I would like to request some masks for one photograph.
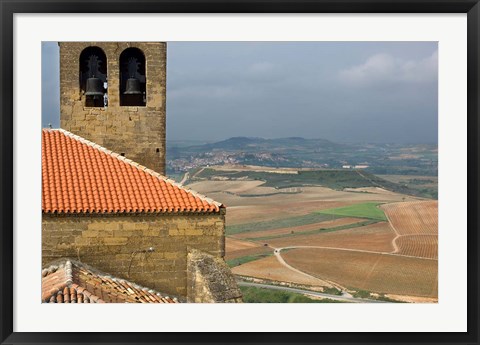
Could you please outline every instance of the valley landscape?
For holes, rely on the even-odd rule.
[[[51,155],[55,163],[74,156],[72,163],[60,165],[43,185],[63,193],[45,192],[42,200],[57,194],[59,199],[46,212],[58,212],[57,204],[67,204],[64,211],[78,218],[68,203],[77,202],[82,213],[88,200],[94,212],[103,211],[106,220],[85,230],[83,223],[70,235],[61,218],[42,217],[56,233],[42,232],[42,259],[47,263],[60,256],[82,260],[119,277],[131,278],[133,282],[195,302],[226,301],[253,303],[439,303],[438,294],[438,124],[438,41],[249,41],[95,42],[42,42],[42,126],[46,134],[61,129],[117,153],[113,156],[147,178],[135,178],[103,159],[90,159],[101,167],[94,170],[80,153]],[[137,225],[139,212],[155,214],[155,223]],[[159,174],[160,187],[154,189],[145,167]],[[221,269],[209,270],[211,260],[202,254],[214,256]],[[118,214],[123,224],[111,225],[111,214]],[[72,180],[86,177],[85,186]],[[213,299],[210,294],[231,291]],[[66,178],[63,185],[54,173]],[[94,214],[84,221],[101,219]],[[60,239],[57,229],[65,230]]]
[[[327,141],[292,138],[269,140],[264,139],[234,138],[220,143],[170,143],[169,175],[184,185],[226,205],[226,259],[246,296],[252,302],[268,302],[270,297],[278,293],[290,294],[289,301],[294,301],[292,294],[307,297],[310,302],[438,302],[438,249],[437,154],[436,145],[363,145],[335,144]]]

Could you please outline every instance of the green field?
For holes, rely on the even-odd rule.
[[[321,233],[325,233],[355,228],[373,224],[378,222],[378,220],[373,219],[365,221],[335,227],[327,228],[322,228],[315,230],[305,231],[301,231],[284,234],[260,237],[250,238],[246,238],[249,240],[258,241],[262,241],[279,238],[290,237],[302,235],[311,235]]]
[[[231,235],[246,232],[251,232],[264,230],[268,230],[280,228],[299,226],[303,225],[316,223],[329,220],[333,218],[325,214],[321,214],[317,212],[302,216],[288,217],[290,218],[280,219],[269,221],[248,223],[228,226],[226,228],[226,234]],[[336,217],[341,219],[341,216]]]
[[[349,206],[330,209],[324,210],[317,212],[321,214],[332,215],[336,217],[346,217],[365,218],[380,221],[388,221],[383,211],[380,208],[376,207],[382,203],[369,202]]]
[[[273,251],[268,253],[264,253],[253,255],[246,256],[228,260],[226,262],[229,267],[233,267],[238,266],[242,264],[257,260],[273,255]]]
[[[342,303],[342,302],[330,299],[313,299],[301,294],[283,291],[278,291],[270,289],[253,287],[249,287],[239,286],[243,294],[243,302],[248,303]]]

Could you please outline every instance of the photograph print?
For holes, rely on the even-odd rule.
[[[438,303],[438,42],[42,42],[42,240],[41,303]]]

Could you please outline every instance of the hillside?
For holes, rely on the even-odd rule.
[[[187,141],[167,141],[167,168],[170,174],[185,172],[193,168],[214,165],[233,164],[242,165],[255,165],[271,167],[319,168],[339,169],[345,167],[361,166],[366,172],[376,174],[403,175],[436,176],[438,168],[437,146],[428,144],[342,144],[323,139],[308,139],[297,137],[270,139],[247,137],[235,137],[224,140],[210,143],[193,143],[189,146]]]
[[[364,171],[350,170],[317,170],[305,171],[299,170],[298,173],[286,174],[281,174],[273,172],[245,171],[237,171],[231,170],[223,171],[210,168],[206,168],[195,175],[195,180],[207,179],[236,180],[243,179],[264,181],[263,187],[273,187],[277,189],[311,186],[322,186],[337,190],[343,190],[347,188],[359,188],[376,187],[398,193],[415,196],[428,197],[432,197],[416,189],[411,188],[404,184],[395,183]]]
[[[208,144],[191,147],[192,150],[204,151],[213,150],[223,150],[246,151],[252,152],[259,151],[281,152],[288,150],[309,150],[320,151],[330,149],[337,149],[344,146],[322,139],[307,139],[299,137],[293,137],[274,139],[269,139],[245,137],[233,137],[226,140]]]

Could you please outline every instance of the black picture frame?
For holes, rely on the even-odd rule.
[[[228,1],[224,0],[174,0],[144,0],[140,1],[124,0],[75,1],[57,0],[28,1],[0,0],[1,22],[1,59],[0,70],[1,138],[0,175],[1,179],[0,230],[1,247],[0,256],[0,318],[0,339],[3,344],[143,344],[240,344],[244,343],[255,344],[273,343],[292,344],[308,343],[335,344],[479,344],[479,311],[479,243],[478,230],[479,210],[478,206],[479,184],[479,120],[480,75],[479,60],[480,44],[479,27],[480,7],[479,0],[269,0]],[[237,333],[233,334],[211,333],[96,333],[91,332],[65,333],[25,333],[13,332],[13,199],[13,182],[14,178],[13,163],[13,33],[13,17],[15,13],[467,13],[468,69],[467,85],[468,89],[468,139],[468,268],[468,331],[464,333],[335,333],[331,332],[325,333]]]

